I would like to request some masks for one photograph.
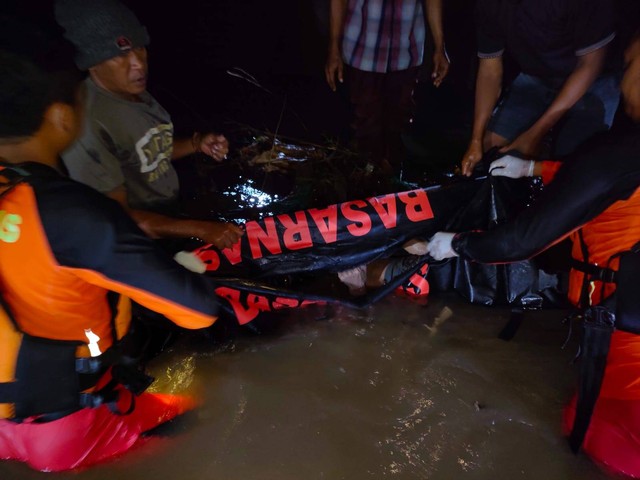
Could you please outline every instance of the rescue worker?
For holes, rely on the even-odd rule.
[[[218,305],[214,290],[205,277],[187,271],[164,253],[141,231],[117,202],[62,175],[58,155],[75,140],[81,128],[84,91],[66,75],[48,72],[26,57],[0,50],[0,290],[3,307],[0,312],[0,458],[22,461],[41,471],[58,471],[91,465],[127,451],[136,443],[141,434],[195,406],[191,397],[144,393],[151,380],[126,350],[131,319],[129,298],[162,314],[181,327],[192,329],[208,327],[216,320]]]
[[[560,166],[507,156],[493,162],[490,167],[492,174],[515,178],[537,174],[550,182],[537,202],[512,221],[485,232],[438,232],[425,244],[413,244],[413,253],[427,253],[437,260],[458,256],[475,261],[487,263],[515,261],[528,258],[570,234],[573,240],[573,266],[570,277],[569,298],[585,314],[579,391],[565,410],[564,426],[575,452],[581,447],[597,461],[618,473],[640,478],[640,386],[637,380],[640,376],[640,300],[636,280],[640,272],[640,34],[636,36],[625,52],[626,69],[621,87],[625,110],[636,125],[602,135],[589,141]]]

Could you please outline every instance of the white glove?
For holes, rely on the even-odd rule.
[[[531,177],[533,174],[535,162],[532,160],[526,160],[510,155],[506,155],[490,163],[489,173],[494,176],[503,176],[511,178]]]
[[[452,240],[455,234],[456,233],[444,232],[437,232],[429,241],[427,245],[427,251],[434,260],[442,260],[446,258],[455,257],[459,255],[452,249]]]
[[[178,251],[174,256],[174,260],[185,268],[193,272],[202,274],[206,272],[207,265],[199,258],[195,256],[192,252],[184,251]]]

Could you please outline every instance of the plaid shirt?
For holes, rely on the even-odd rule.
[[[425,30],[424,0],[348,0],[348,4],[343,31],[342,47],[343,59],[345,63],[360,70],[383,73],[407,69],[422,64],[424,52]]]

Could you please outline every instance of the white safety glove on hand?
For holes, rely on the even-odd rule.
[[[174,255],[174,260],[185,268],[193,272],[202,274],[206,272],[207,265],[199,258],[195,256],[192,252],[184,251],[180,251]]]
[[[535,162],[532,160],[526,160],[510,155],[506,155],[490,163],[489,173],[494,176],[503,176],[511,178],[531,177],[533,174]]]
[[[452,240],[456,233],[444,232],[438,232],[432,236],[427,245],[427,251],[432,258],[436,260],[442,260],[444,259],[459,256],[452,248]]]

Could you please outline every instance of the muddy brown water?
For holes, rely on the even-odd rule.
[[[317,308],[298,310],[276,334],[264,337],[241,337],[220,346],[179,342],[152,364],[157,390],[200,393],[204,405],[127,455],[84,471],[60,474],[42,474],[16,462],[0,462],[0,480],[49,478],[83,480],[129,479],[144,480],[188,480],[411,479],[501,479],[594,480],[608,477],[584,455],[573,456],[560,432],[561,411],[575,384],[575,366],[570,364],[576,348],[561,349],[567,330],[561,325],[562,311],[531,312],[514,339],[506,343],[496,336],[508,317],[507,309],[470,306],[455,296],[433,296],[425,307],[393,295],[364,311],[337,307],[330,318],[319,321]]]

